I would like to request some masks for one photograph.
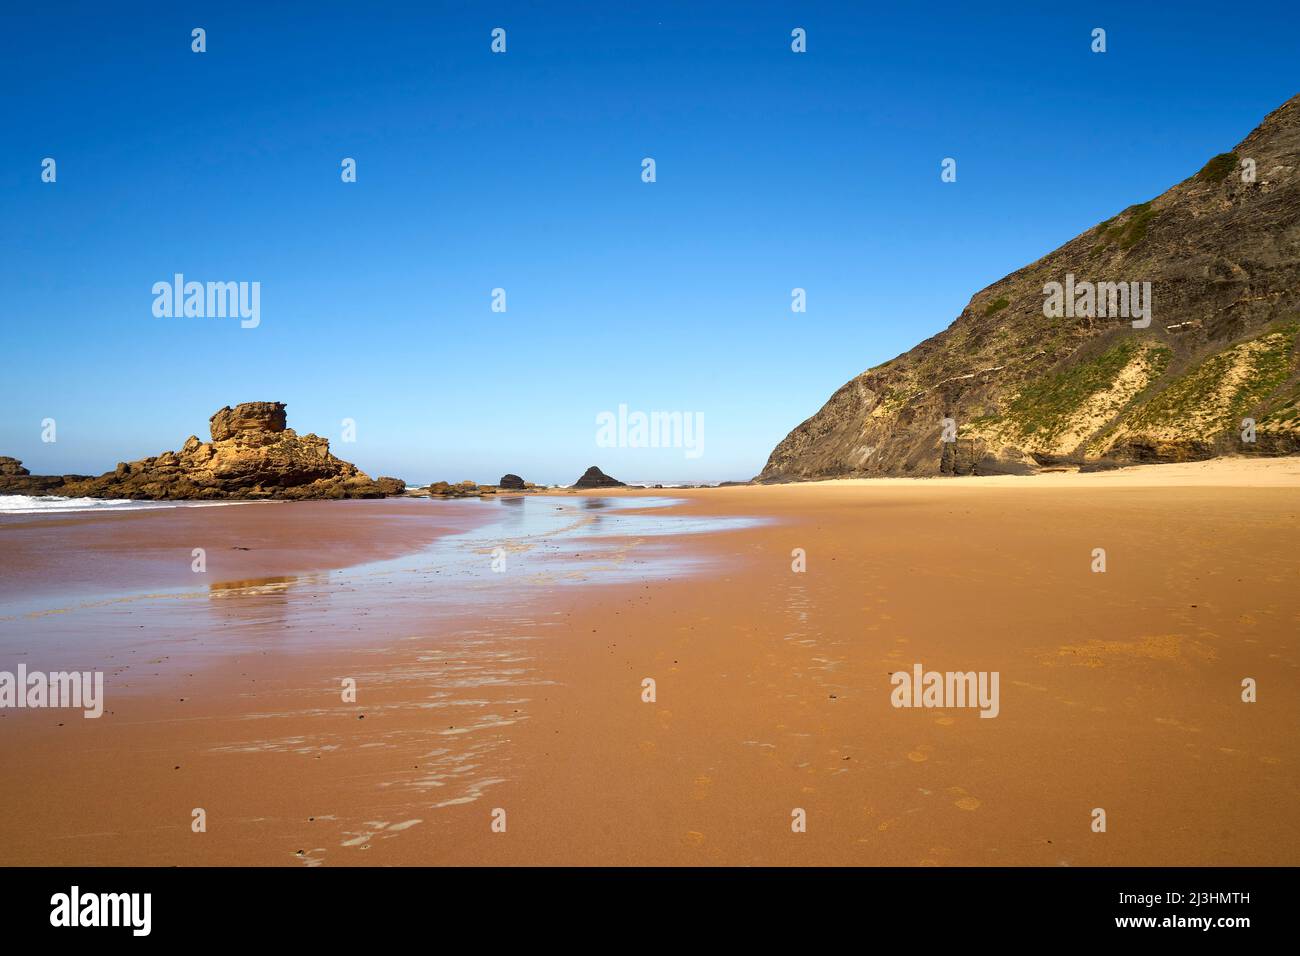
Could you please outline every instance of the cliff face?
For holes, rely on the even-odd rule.
[[[1296,338],[1300,325],[1300,95],[1276,109],[1230,153],[1212,158],[1200,172],[1148,202],[1131,207],[980,292],[946,330],[881,366],[866,371],[839,389],[818,413],[794,429],[771,453],[760,482],[853,476],[1025,473],[1053,464],[1101,465],[1202,459],[1228,453],[1273,455],[1300,452],[1300,375]],[[1057,318],[1043,314],[1049,282],[1075,292]],[[1100,289],[1090,304],[1085,283],[1123,283],[1123,290]],[[1149,283],[1149,325],[1133,305],[1143,299],[1144,283]],[[1136,292],[1125,315],[1113,315],[1125,292]],[[1255,421],[1253,437],[1242,419]]]
[[[0,493],[105,498],[152,499],[242,499],[375,498],[403,492],[405,485],[399,479],[371,479],[354,465],[331,455],[328,441],[313,434],[301,436],[286,426],[285,405],[277,402],[253,402],[220,409],[210,418],[210,442],[191,435],[178,452],[168,451],[157,456],[118,464],[115,470],[99,476],[32,476],[13,458],[0,458]]]

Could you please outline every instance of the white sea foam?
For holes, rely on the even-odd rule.
[[[237,501],[196,502],[188,501],[157,501],[121,499],[72,498],[55,496],[0,495],[0,514],[59,514],[110,511],[149,510],[182,507],[212,507],[250,503]]]

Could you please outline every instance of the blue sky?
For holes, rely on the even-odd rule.
[[[309,16],[285,4],[77,3],[5,13],[0,31],[0,276],[5,292],[0,449],[39,473],[102,472],[120,461],[176,448],[220,406],[258,399],[288,402],[289,426],[331,437],[336,452],[374,475],[491,482],[508,470],[540,482],[570,483],[591,463],[624,480],[724,480],[757,474],[773,445],[849,379],[946,327],[975,292],[1130,204],[1151,198],[1234,144],[1300,86],[1300,14],[1294,4],[1113,5],[757,3],[316,3]],[[155,318],[151,287],[178,272],[193,280],[261,282],[261,326],[250,330],[227,318]],[[703,413],[704,454],[688,459],[680,449],[597,448],[595,416],[625,403],[632,410]],[[790,312],[791,288],[807,289],[808,312]],[[790,52],[792,28],[807,29],[808,53]],[[340,182],[341,158],[357,159],[357,183]],[[1107,53],[1090,53],[1092,28],[1107,29]],[[207,53],[191,53],[191,28],[207,29]],[[957,159],[957,183],[940,182],[942,158]],[[490,53],[492,28],[506,29],[507,53]],[[41,183],[42,158],[56,158],[57,183]],[[356,443],[338,442],[343,418],[356,420]],[[489,310],[495,287],[506,289],[508,313]],[[57,420],[57,443],[41,442],[42,419]],[[642,158],[656,159],[657,182],[641,182]]]

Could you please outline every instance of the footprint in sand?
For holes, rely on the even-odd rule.
[[[929,758],[929,754],[933,749],[933,745],[921,744],[916,746],[914,750],[908,753],[907,756],[910,761],[918,763],[927,761]]]
[[[947,787],[947,792],[949,795],[957,798],[954,802],[954,806],[967,811],[973,811],[977,809],[982,805],[980,800],[969,795],[966,789],[959,786]]]
[[[692,795],[694,800],[703,800],[708,798],[711,792],[712,778],[706,775],[698,775],[693,782],[693,791]]]

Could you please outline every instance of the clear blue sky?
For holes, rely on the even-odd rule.
[[[331,4],[155,3],[7,5],[0,28],[0,279],[5,289],[0,449],[38,472],[92,472],[178,446],[220,406],[257,399],[288,402],[290,426],[320,434],[372,475],[486,481],[511,470],[535,481],[569,483],[592,462],[622,479],[745,479],[759,471],[773,445],[848,379],[946,327],[976,291],[1126,206],[1154,196],[1236,142],[1300,86],[1300,9],[1294,4],[973,4],[755,3],[505,3]],[[179,271],[191,279],[260,281],[261,327],[245,331],[235,319],[155,319],[151,286]],[[596,414],[618,408],[703,412],[705,453],[596,448]],[[807,288],[808,313],[790,313],[790,289]],[[507,29],[507,54],[489,52],[491,28]],[[1090,30],[1108,30],[1108,53],[1090,53]],[[341,419],[357,420],[357,443],[338,443]],[[808,53],[790,52],[791,28],[807,29]],[[340,182],[341,158],[357,159],[358,183]],[[492,288],[506,288],[509,313],[490,312]],[[942,158],[958,159],[958,182],[940,182]],[[191,53],[191,28],[206,28],[208,52]],[[41,183],[41,160],[56,158],[58,183]],[[644,156],[656,158],[658,182],[640,181]],[[58,442],[40,442],[45,417],[58,421]]]

